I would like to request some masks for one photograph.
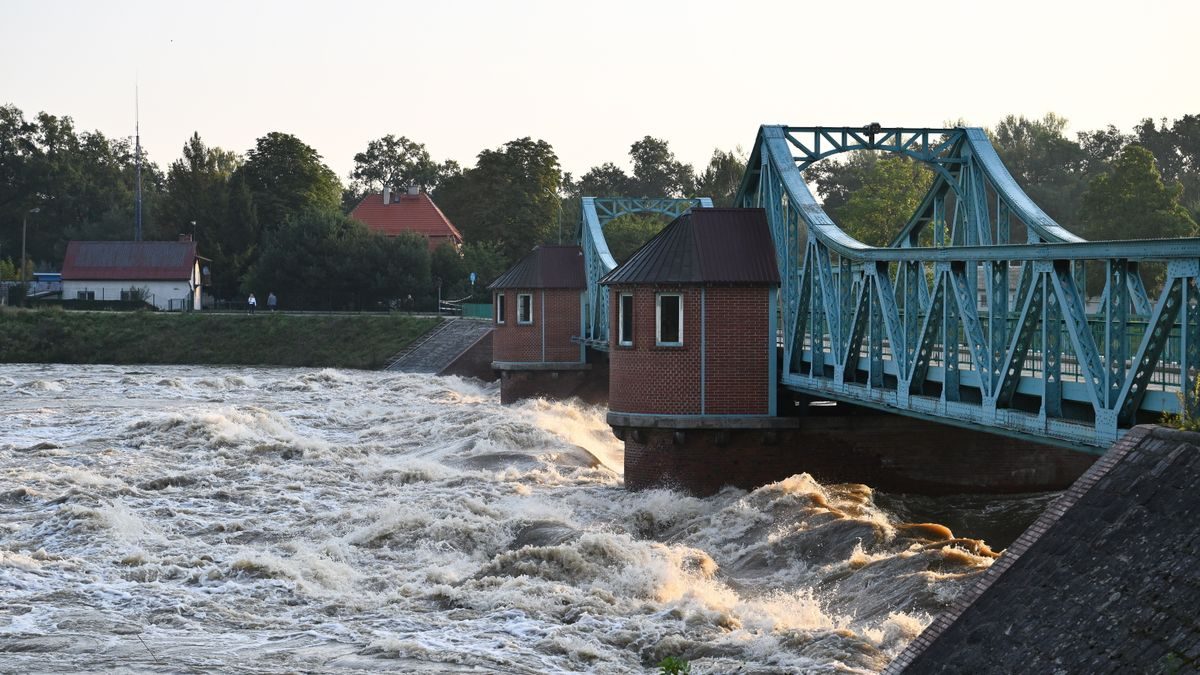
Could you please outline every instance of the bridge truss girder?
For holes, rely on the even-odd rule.
[[[577,238],[583,252],[587,282],[583,312],[582,333],[578,340],[587,346],[608,351],[610,303],[608,289],[600,286],[599,280],[617,266],[605,239],[603,229],[608,223],[624,215],[637,214],[658,214],[676,218],[695,206],[712,208],[712,200],[707,197],[682,199],[666,198],[616,198],[582,197],[581,218]]]
[[[783,383],[800,394],[852,402],[958,425],[990,427],[997,432],[1079,448],[1103,448],[1137,420],[1138,411],[1157,413],[1196,409],[1195,384],[1200,361],[1200,240],[1086,242],[1055,223],[1021,191],[980,129],[858,129],[762,127],[736,203],[766,209],[782,275],[780,311],[784,354]],[[859,148],[904,154],[934,167],[935,181],[917,211],[889,247],[871,247],[854,239],[832,222],[806,187],[800,170],[821,158]],[[1088,314],[1084,266],[1104,268],[1105,287],[1096,310]],[[1166,263],[1162,290],[1152,302],[1139,275],[1139,265]],[[1010,242],[1012,220],[1025,225],[1026,243]]]

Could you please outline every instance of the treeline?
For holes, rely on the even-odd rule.
[[[202,255],[212,259],[213,293],[219,298],[238,299],[248,292],[276,292],[285,306],[369,308],[399,301],[411,307],[431,307],[440,286],[443,297],[459,298],[478,290],[538,243],[574,240],[581,196],[712,197],[717,205],[731,205],[745,168],[744,152],[716,150],[702,170],[676,159],[666,140],[646,136],[629,146],[628,171],[609,161],[577,177],[563,172],[553,147],[543,140],[520,138],[479,153],[473,167],[435,160],[423,144],[394,134],[371,141],[358,155],[345,185],[314,149],[292,135],[272,131],[243,154],[208,145],[195,133],[165,170],[142,157],[144,238],[172,240],[183,234],[194,234]],[[1008,116],[989,132],[1007,166],[1031,197],[1059,222],[1089,239],[1194,235],[1200,210],[1200,116],[1189,115],[1173,121],[1147,119],[1127,133],[1112,127],[1066,137],[1064,119],[1051,114],[1039,120]],[[132,237],[134,216],[135,156],[129,140],[76,129],[70,118],[41,113],[30,119],[12,105],[0,107],[0,278],[14,278],[23,222],[28,221],[28,256],[39,269],[57,269],[69,239],[118,240]],[[819,162],[807,174],[834,219],[860,239],[885,245],[914,211],[932,179],[928,169],[903,157],[855,152],[842,161]],[[431,253],[419,236],[384,238],[346,216],[366,193],[414,185],[428,191],[467,241],[461,254],[446,246]],[[613,253],[621,260],[664,224],[655,217],[625,217],[607,226],[606,235]],[[467,279],[473,271],[478,279],[473,289]]]
[[[312,147],[292,135],[272,131],[243,154],[207,145],[197,132],[183,146],[181,156],[163,169],[142,155],[143,238],[172,241],[181,235],[194,235],[202,255],[211,259],[212,291],[217,298],[238,300],[248,293],[274,291],[288,307],[363,308],[386,306],[431,308],[437,295],[456,299],[477,292],[538,243],[574,238],[579,193],[595,189],[604,194],[689,195],[713,185],[718,176],[740,174],[740,166],[723,172],[719,159],[732,154],[716,152],[713,167],[699,174],[675,160],[665,141],[647,137],[633,145],[634,174],[628,177],[611,165],[596,168],[578,181],[563,173],[553,148],[547,142],[524,137],[480,152],[474,167],[464,168],[452,161],[435,162],[423,144],[393,134],[372,141],[354,159],[354,168],[345,186]],[[68,241],[132,239],[137,176],[135,151],[129,140],[76,129],[71,118],[42,113],[30,119],[12,105],[0,107],[0,278],[16,278],[23,225],[27,222],[29,269],[58,269]],[[387,237],[373,233],[347,215],[366,193],[415,185],[429,192],[467,241],[460,253],[447,246],[431,252],[419,236]]]
[[[1065,135],[1066,119],[1050,113],[1039,119],[1009,116],[987,132],[1006,166],[1031,199],[1060,224],[1087,239],[1098,240],[1200,236],[1200,115],[1188,115],[1172,121],[1145,119],[1126,134],[1114,126],[1077,133],[1073,139]],[[807,171],[806,179],[815,186],[827,212],[839,225],[865,243],[886,246],[912,216],[933,180],[932,170],[903,156],[865,152],[850,154],[845,162],[818,162]]]

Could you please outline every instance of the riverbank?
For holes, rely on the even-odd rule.
[[[436,325],[441,319],[392,314],[361,314],[345,315],[174,313],[134,312],[69,312],[53,309],[31,310],[6,309],[0,312],[0,363],[244,365],[373,369],[384,367],[388,359]]]

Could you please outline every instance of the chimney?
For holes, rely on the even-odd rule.
[[[382,194],[382,200],[384,205],[387,205],[389,202],[391,194],[391,187],[384,187]]]
[[[419,186],[413,185],[409,186],[407,190],[408,196],[412,196],[414,197],[418,195],[420,191]]]
[[[181,242],[192,242],[192,234],[184,234],[180,233],[178,241]]]

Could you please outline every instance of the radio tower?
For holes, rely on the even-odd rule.
[[[135,220],[135,226],[134,241],[142,241],[142,188],[141,165],[140,132],[140,106],[138,86],[135,82],[135,149],[136,183]]]

